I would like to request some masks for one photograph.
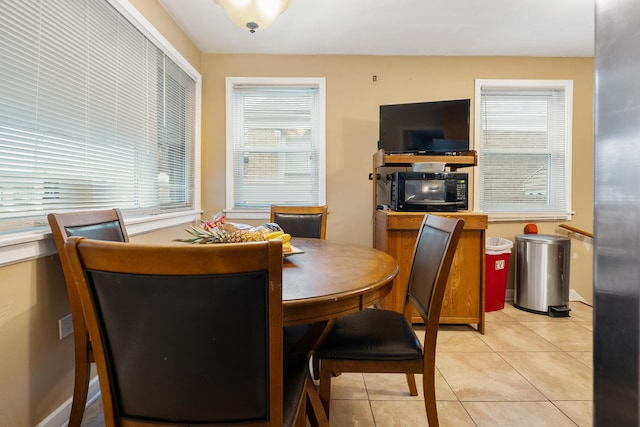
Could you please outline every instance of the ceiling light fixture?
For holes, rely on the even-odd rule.
[[[227,14],[233,22],[242,28],[248,28],[251,33],[255,33],[256,30],[261,30],[265,29],[274,22],[274,20],[288,8],[290,0],[214,0]]]

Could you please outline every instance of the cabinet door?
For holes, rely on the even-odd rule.
[[[386,245],[386,252],[392,256],[397,260],[399,266],[399,270],[398,274],[394,280],[393,291],[383,300],[383,305],[385,309],[403,312],[409,274],[412,261],[413,252],[418,233],[417,230],[391,230],[386,233],[387,238]]]
[[[463,230],[454,258],[444,297],[441,315],[441,323],[480,323],[483,289],[482,271],[483,263],[483,255],[482,251],[483,233],[479,230]],[[417,231],[407,230],[388,230],[386,251],[397,259],[400,269],[394,283],[394,290],[384,299],[384,308],[402,312],[414,247],[417,236]],[[423,322],[415,311],[411,321],[418,323]]]
[[[441,318],[441,323],[473,323],[481,317],[482,293],[483,257],[482,250],[483,233],[478,230],[465,230],[462,234],[455,254],[444,297]]]

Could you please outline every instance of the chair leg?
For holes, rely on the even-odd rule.
[[[310,379],[307,385],[306,414],[309,419],[309,424],[313,427],[329,427],[328,415],[325,410],[322,403],[315,385]]]
[[[293,427],[306,427],[306,419],[309,409],[307,405],[308,399],[306,396],[306,385],[305,387],[305,397],[303,397],[297,412],[293,425]]]
[[[415,379],[415,375],[412,373],[406,373],[406,377],[409,388],[410,394],[412,396],[416,396],[418,395],[416,382]]]
[[[325,410],[327,416],[329,419],[330,408],[331,388],[332,368],[326,360],[320,361],[320,374],[319,389],[320,399]]]
[[[71,410],[68,427],[80,427],[82,422],[86,404],[89,386],[90,372],[91,365],[87,358],[86,352],[76,352],[75,357],[75,378],[72,402]]]
[[[428,372],[424,372],[423,377],[423,390],[428,423],[429,427],[439,427],[439,423],[438,418],[436,402],[435,383],[435,368],[427,369]]]

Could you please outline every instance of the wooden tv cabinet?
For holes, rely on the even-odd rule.
[[[440,324],[476,324],[479,332],[484,333],[485,279],[485,235],[488,223],[487,215],[468,212],[459,212],[443,213],[439,212],[431,214],[465,219],[465,223],[455,256],[446,288],[440,320]],[[426,213],[406,212],[399,212],[387,210],[377,210],[375,214],[374,247],[390,254],[397,260],[400,268],[391,292],[383,301],[384,308],[402,312],[413,251],[419,228]],[[422,319],[415,312],[411,320],[415,323],[421,323]]]
[[[400,269],[391,292],[383,301],[384,308],[402,312],[414,247],[419,228],[426,212],[402,212],[378,209],[377,175],[380,167],[410,167],[413,163],[436,162],[444,163],[451,171],[477,166],[477,152],[470,151],[457,156],[411,155],[388,155],[382,150],[378,150],[373,156],[372,174],[373,184],[373,202],[374,218],[373,237],[374,247],[390,254],[397,260]],[[475,324],[480,332],[484,334],[485,302],[485,236],[488,225],[487,215],[466,211],[460,212],[433,212],[433,214],[464,219],[465,223],[455,256],[445,292],[440,322],[442,324]],[[421,324],[422,319],[415,311],[410,321]]]

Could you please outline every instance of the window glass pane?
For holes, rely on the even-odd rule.
[[[489,213],[531,213],[568,214],[570,210],[569,190],[570,186],[568,154],[572,145],[566,130],[571,128],[567,104],[571,98],[566,96],[567,87],[551,87],[543,81],[530,82],[523,86],[520,81],[512,83],[501,81],[493,87],[490,81],[483,81],[479,90],[480,100],[477,114],[479,165],[478,169],[480,210]]]
[[[298,205],[319,205],[324,198],[320,181],[325,176],[320,166],[324,143],[319,123],[325,121],[320,119],[320,92],[317,85],[290,87],[282,86],[237,84],[232,87],[232,129],[227,130],[232,133],[232,159],[233,204],[227,208],[231,210],[254,209],[267,209],[273,204]]]
[[[491,211],[509,210],[514,203],[524,208],[531,209],[546,208],[549,204],[549,172],[550,156],[543,154],[530,155],[516,154],[494,154],[486,156],[482,164],[482,175],[481,197],[484,203],[483,209]]]
[[[164,211],[189,208],[193,205],[195,126],[195,81],[106,0],[70,0],[62,2],[0,2],[0,169],[0,231],[9,231],[46,224],[46,213],[53,212],[118,207],[124,211],[143,213],[160,213]]]

